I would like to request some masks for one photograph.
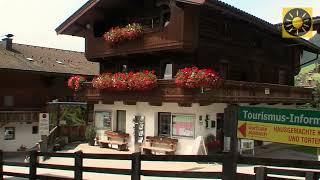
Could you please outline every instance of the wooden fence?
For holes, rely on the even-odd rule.
[[[208,172],[174,171],[152,170],[145,170],[141,169],[141,163],[144,161],[155,161],[178,162],[200,162],[204,163],[215,162],[222,162],[225,158],[229,158],[219,154],[206,156],[200,155],[195,156],[193,155],[165,155],[167,156],[159,155],[160,156],[152,155],[143,155],[139,153],[129,154],[85,154],[80,151],[73,153],[47,153],[34,151],[30,151],[30,158],[29,163],[21,163],[4,161],[4,156],[5,152],[0,151],[0,180],[3,180],[3,176],[10,176],[26,178],[31,180],[40,179],[68,179],[67,177],[60,178],[47,175],[40,175],[37,171],[38,168],[52,169],[57,170],[66,170],[74,172],[74,177],[69,179],[73,179],[79,180],[83,179],[83,172],[89,172],[111,174],[130,175],[132,180],[140,180],[141,175],[142,176],[167,177],[207,179],[221,179],[222,172]],[[304,170],[297,170],[266,167],[255,167],[255,175],[237,174],[237,180],[266,180],[264,179],[272,180],[277,178],[268,177],[268,175],[276,175],[289,176],[304,177],[308,180],[318,180],[320,176],[320,171]],[[285,160],[248,157],[240,157],[237,162],[241,164],[263,165],[285,167],[300,167],[305,168],[320,169],[320,162],[314,161]],[[83,159],[116,160],[127,160],[131,161],[131,169],[108,168],[100,167],[87,167],[83,165]],[[39,157],[53,157],[74,158],[74,165],[43,164],[38,162]],[[13,172],[4,171],[3,166],[29,167],[29,173]]]

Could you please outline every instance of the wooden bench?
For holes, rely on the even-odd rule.
[[[171,154],[171,155],[175,154],[176,149],[178,141],[177,139],[173,139],[164,137],[159,137],[147,136],[145,142],[142,144],[141,149],[143,153],[148,154],[157,154],[159,153],[167,155]]]
[[[109,143],[111,145],[116,145],[118,146],[118,150],[123,151],[128,150],[128,142],[129,134],[114,132],[109,131],[105,131],[105,135],[107,138],[106,140],[100,139],[99,140],[99,144],[101,148],[104,148],[109,147]]]

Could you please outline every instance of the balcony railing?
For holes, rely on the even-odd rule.
[[[158,51],[165,50],[180,50],[186,47],[188,48],[191,43],[184,42],[183,35],[184,27],[183,20],[183,16],[177,12],[173,13],[169,23],[165,27],[163,22],[160,22],[160,20],[153,17],[142,18],[135,20],[127,20],[128,23],[136,22],[144,24],[144,33],[142,37],[138,39],[130,41],[125,42],[115,46],[113,46],[106,42],[104,40],[102,37],[98,38],[91,36],[86,37],[86,55],[89,59],[102,58],[106,57],[122,55],[138,53]]]
[[[91,101],[96,102],[100,101],[113,103],[115,101],[140,102],[167,102],[190,103],[210,104],[211,103],[273,103],[296,104],[302,104],[310,102],[312,99],[312,94],[311,89],[281,85],[261,83],[232,81],[228,80],[224,82],[219,87],[207,89],[185,89],[177,87],[173,80],[158,80],[158,86],[154,90],[143,92],[135,92],[131,91],[121,92],[104,91],[93,88],[91,83],[87,83],[84,91],[77,97],[81,97],[90,102]]]

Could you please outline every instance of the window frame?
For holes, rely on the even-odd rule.
[[[5,127],[4,130],[4,140],[15,140],[15,127]],[[7,138],[5,132],[6,134],[6,131],[8,128],[9,130],[12,129],[13,133],[11,138]]]
[[[3,96],[3,106],[6,107],[14,107],[15,103],[15,99],[13,95],[7,95]],[[7,99],[8,98],[10,99]]]
[[[170,112],[158,112],[158,129],[157,127],[158,131],[158,136],[163,137],[171,137],[171,130],[172,126],[171,128],[172,124],[172,113]],[[168,134],[167,135],[163,134],[160,134],[160,114],[168,114],[170,116],[170,120],[169,127],[170,129]]]
[[[180,113],[164,112],[158,112],[158,128],[157,126],[158,132],[158,136],[162,137],[177,138],[182,139],[180,138],[190,139],[194,139],[196,134],[195,129],[196,131],[196,114],[188,113]],[[192,122],[193,126],[192,130],[193,134],[192,136],[187,136],[173,135],[173,116],[175,116],[176,115],[188,115],[193,116],[193,120]],[[161,113],[165,113],[170,114],[170,126],[169,135],[160,134],[160,115]]]
[[[97,130],[102,130],[113,131],[113,114],[112,110],[101,110],[97,111],[94,111],[94,125]],[[111,117],[110,123],[111,121],[110,128],[110,130],[108,127],[104,127],[100,128],[102,127],[97,127],[96,124],[96,117],[97,113],[107,113],[105,112],[110,113],[110,119]],[[104,122],[103,123],[104,125]]]
[[[36,125],[32,126],[32,134],[39,134],[39,126],[36,126]],[[37,128],[35,129],[35,128]],[[36,130],[36,131],[35,130]]]
[[[171,137],[174,138],[181,138],[194,139],[195,137],[195,128],[196,122],[195,124],[196,118],[196,114],[188,113],[171,113]],[[175,115],[186,115],[193,116],[193,118],[192,122],[193,126],[192,130],[193,134],[192,136],[187,136],[173,135],[173,116]]]

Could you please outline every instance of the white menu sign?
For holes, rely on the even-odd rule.
[[[49,135],[49,113],[40,113],[39,116],[39,134],[42,135]]]

